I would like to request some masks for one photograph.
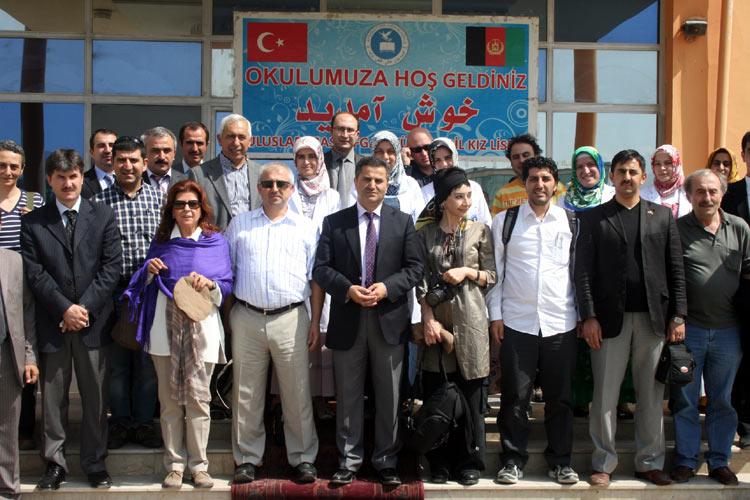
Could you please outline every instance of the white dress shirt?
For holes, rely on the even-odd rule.
[[[517,331],[535,335],[541,334],[546,337],[572,330],[576,326],[577,316],[569,266],[572,235],[565,210],[552,203],[543,219],[539,221],[527,202],[520,206],[515,226],[507,247],[507,262],[504,262],[505,247],[502,242],[503,226],[507,212],[502,212],[494,218],[492,226],[498,282],[488,293],[486,299],[491,321],[503,320],[505,325]]]
[[[369,224],[369,218],[366,214],[368,211],[357,202],[358,226],[360,245],[361,268],[362,272],[361,279],[361,286],[365,286],[366,273],[365,270],[365,253],[367,229]],[[376,240],[379,240],[381,211],[382,207],[382,203],[373,211],[374,215],[373,221],[375,229]]]
[[[488,226],[491,226],[492,220],[492,216],[484,196],[483,191],[480,185],[474,181],[469,180],[472,196],[472,203],[467,213],[468,220],[482,222]],[[422,186],[421,191],[425,205],[435,196],[435,190],[434,181]]]
[[[309,297],[312,271],[319,232],[315,224],[309,219],[290,210],[281,218],[275,221],[268,219],[262,206],[251,211],[241,213],[234,217],[227,228],[226,237],[229,243],[234,277],[234,296],[256,307],[266,309],[276,309],[298,302],[302,302]]]
[[[78,214],[80,214],[81,197],[79,196],[73,206],[69,208],[64,205],[57,199],[55,200],[56,204],[58,210],[62,219],[63,225],[65,227],[67,227],[68,219],[65,213],[68,210],[74,210]]]
[[[201,361],[205,363],[226,363],[224,351],[224,332],[218,308],[221,304],[222,298],[220,287],[216,285],[209,295],[214,305],[209,315],[200,322],[201,334],[198,339],[198,351]],[[151,355],[164,356],[171,356],[171,349],[169,337],[167,330],[166,309],[168,297],[159,289],[155,312],[150,334],[150,343],[144,350]],[[171,233],[170,238],[173,239],[181,237],[179,228],[176,224]],[[197,242],[202,231],[200,227],[189,237]],[[153,279],[153,275],[149,274],[149,282]]]

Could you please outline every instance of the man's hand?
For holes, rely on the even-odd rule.
[[[319,345],[320,337],[320,328],[319,323],[312,322],[309,329],[307,346],[309,352],[313,352],[318,349]]]
[[[352,285],[348,290],[347,294],[348,298],[363,307],[370,307],[375,304],[371,304],[372,300],[372,296],[367,288],[357,285]]]
[[[373,306],[387,297],[387,288],[382,282],[378,282],[373,284],[367,289],[371,296],[374,297],[374,301]]]
[[[88,311],[80,305],[74,304],[67,309],[63,315],[62,327],[61,328],[62,332],[74,331],[78,331],[88,326],[89,322]]]
[[[433,345],[442,341],[441,331],[442,327],[441,323],[433,318],[429,319],[423,319],[423,328],[424,340],[426,345]]]
[[[681,342],[685,340],[685,324],[678,324],[671,320],[668,329],[668,342]]]
[[[411,152],[410,148],[406,147],[402,147],[401,152],[402,162],[405,167],[410,165],[411,161]]]
[[[581,336],[587,343],[591,349],[598,350],[601,348],[602,338],[601,326],[596,318],[592,317],[585,320],[583,324]]]
[[[504,338],[504,320],[496,320],[491,322],[490,327],[491,338],[497,345],[501,345]]]
[[[31,364],[27,364],[24,368],[24,379],[26,384],[32,384],[36,383],[39,377],[39,370],[37,365]]]

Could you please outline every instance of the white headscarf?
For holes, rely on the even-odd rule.
[[[315,196],[330,188],[330,183],[329,178],[325,164],[323,151],[321,143],[315,138],[310,136],[302,136],[296,140],[293,146],[293,153],[295,157],[295,168],[296,166],[296,155],[299,150],[306,148],[310,148],[315,152],[318,162],[317,169],[314,177],[308,178],[303,178],[298,171],[297,182],[300,191],[307,197]]]
[[[452,155],[453,167],[460,168],[457,149],[454,142],[450,139],[446,138],[436,138],[429,146],[429,157],[431,165],[435,170],[435,163],[434,154],[438,148],[442,147],[446,147],[451,151]]]

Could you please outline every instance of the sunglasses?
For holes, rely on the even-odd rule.
[[[423,152],[429,153],[429,145],[425,145],[423,146],[411,147],[409,148],[412,154],[419,154]]]
[[[265,189],[272,189],[275,185],[279,190],[283,190],[289,187],[291,184],[290,182],[281,180],[264,180],[259,182],[260,186]]]
[[[180,210],[184,210],[186,206],[193,210],[199,209],[201,205],[198,200],[174,200],[173,205],[174,209]]]

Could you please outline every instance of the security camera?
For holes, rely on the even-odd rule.
[[[682,25],[682,29],[686,36],[702,36],[706,34],[708,24],[706,20],[701,18],[688,18]]]

